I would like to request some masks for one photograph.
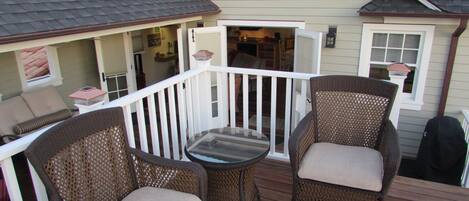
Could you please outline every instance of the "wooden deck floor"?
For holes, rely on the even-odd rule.
[[[436,183],[404,177],[398,176],[392,185],[388,196],[384,201],[440,201],[444,200],[459,201],[469,201],[469,189],[466,189],[448,185]],[[266,159],[257,165],[256,174],[256,183],[260,191],[262,201],[291,201],[292,185],[292,180],[290,167],[288,163],[280,162]]]

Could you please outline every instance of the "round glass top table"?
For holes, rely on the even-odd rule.
[[[254,182],[254,165],[261,160],[265,158],[269,151],[270,145],[269,139],[264,135],[253,130],[238,128],[227,128],[209,129],[193,136],[186,145],[185,150],[186,155],[191,161],[196,162],[204,166],[208,174],[208,201],[248,201],[259,200],[259,195],[258,190]]]

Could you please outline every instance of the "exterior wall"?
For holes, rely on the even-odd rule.
[[[57,87],[60,93],[69,107],[73,107],[73,101],[67,96],[72,93],[78,89],[85,86],[92,86],[100,88],[100,85],[98,69],[96,61],[96,56],[93,41],[91,40],[81,40],[68,43],[60,44],[57,51],[58,52],[59,62],[63,79],[63,84]]]
[[[17,64],[14,52],[7,52],[5,53],[0,53],[0,92],[3,96],[2,99],[4,100],[9,98],[20,94],[22,89],[20,78],[19,76]]]
[[[384,23],[383,17],[359,17],[358,9],[370,0],[339,0],[283,1],[278,0],[264,1],[247,1],[224,0],[222,1],[213,1],[223,10],[220,14],[204,18],[205,26],[216,26],[216,20],[224,19],[268,20],[305,21],[307,30],[327,33],[329,25],[336,25],[338,28],[336,48],[323,48],[321,60],[321,74],[335,74],[358,75],[358,70],[362,28],[363,23]],[[426,122],[436,115],[449,46],[451,34],[457,26],[451,25],[436,25],[435,35],[424,97],[424,105],[421,111],[403,110],[401,112],[398,129],[400,137],[401,149],[404,156],[415,157]],[[458,116],[462,108],[469,108],[469,78],[469,30],[461,38],[453,76],[447,108],[447,115]]]
[[[58,44],[57,47],[59,62],[63,79],[63,84],[57,87],[59,92],[69,107],[72,108],[73,104],[72,100],[68,98],[68,95],[80,88],[87,85],[99,87],[99,76],[96,61],[94,48],[92,40],[81,40],[68,43]],[[22,93],[22,89],[15,56],[14,52],[7,52],[5,53],[0,53],[0,91],[3,95],[4,100]]]

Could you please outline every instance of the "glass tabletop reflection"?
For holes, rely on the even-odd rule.
[[[186,146],[186,151],[191,157],[204,162],[224,164],[236,163],[240,163],[256,159],[266,154],[269,150],[270,143],[268,138],[264,135],[253,130],[238,128],[230,128],[221,128],[213,129],[194,135],[188,142]]]

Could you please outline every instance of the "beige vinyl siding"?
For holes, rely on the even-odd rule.
[[[3,100],[7,99],[13,96],[19,95],[21,92],[22,88],[15,56],[15,52],[7,52],[5,53],[0,53],[0,92],[3,96],[2,97]]]
[[[213,1],[223,10],[220,14],[204,18],[205,26],[216,26],[216,19],[227,19],[305,21],[307,30],[327,33],[329,25],[336,25],[338,28],[336,48],[323,48],[321,60],[321,74],[335,74],[358,75],[358,69],[363,23],[383,23],[383,17],[360,17],[358,13],[359,8],[369,2],[369,0],[328,0],[292,1],[270,0],[255,1],[241,0],[225,0],[221,1]],[[424,104],[421,111],[402,110],[399,122],[399,132],[402,152],[404,156],[415,157],[426,122],[436,115],[449,46],[451,34],[457,26],[447,26],[437,25],[435,29],[435,35],[424,95]],[[458,116],[462,108],[469,108],[469,30],[461,38],[448,100],[447,115]]]
[[[73,108],[73,101],[67,96],[76,90],[86,85],[99,87],[99,79],[94,48],[92,40],[82,40],[55,45],[57,48],[59,63],[63,80],[61,85],[56,87],[69,108]],[[18,69],[14,52],[9,52],[5,53],[0,53],[0,91],[3,95],[4,100],[22,93],[22,89]]]
[[[115,35],[104,36],[100,38],[102,45],[102,50],[103,58],[105,73],[108,74],[112,74],[126,72],[127,70],[125,58],[124,41],[122,34],[113,34]]]
[[[75,41],[58,45],[57,51],[63,79],[63,84],[57,87],[64,100],[71,109],[73,106],[73,101],[67,96],[82,87],[87,86],[92,86],[100,88],[99,76],[98,69],[96,61],[96,56],[94,47],[93,40],[81,40],[79,41]]]

